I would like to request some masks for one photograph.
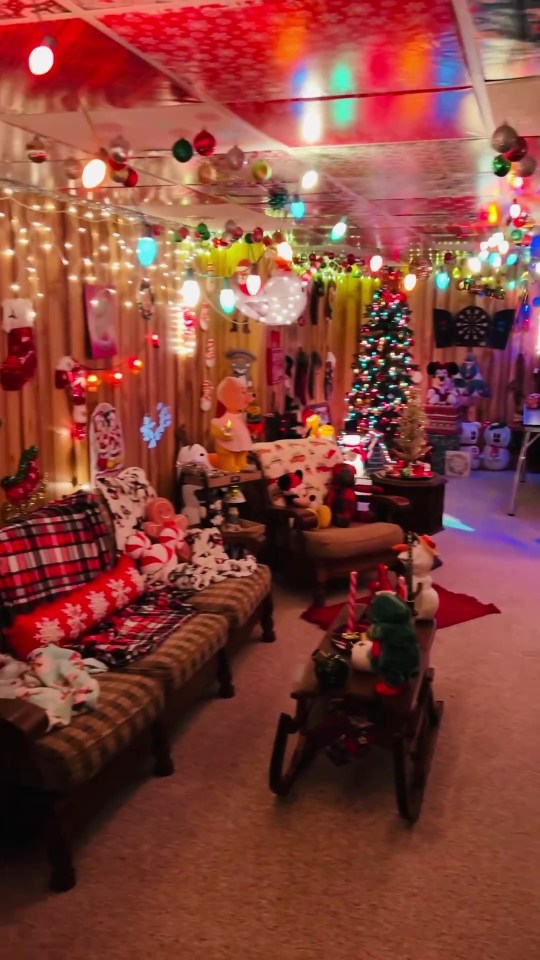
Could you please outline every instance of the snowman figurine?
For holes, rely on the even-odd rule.
[[[511,440],[511,432],[507,425],[503,423],[492,423],[485,429],[484,436],[484,448],[482,452],[482,464],[485,469],[492,470],[503,470],[507,468],[510,458],[508,447]]]
[[[480,466],[480,450],[479,445],[481,425],[478,421],[466,421],[461,424],[460,450],[470,454],[471,464],[471,469],[477,470]]]

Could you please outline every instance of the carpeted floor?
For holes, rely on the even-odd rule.
[[[236,662],[237,699],[207,702],[195,711],[175,738],[175,777],[141,782],[117,800],[78,847],[79,886],[64,896],[45,891],[43,864],[34,858],[2,868],[0,876],[0,958],[23,960],[302,960],[473,960],[536,960],[540,954],[540,918],[536,909],[540,872],[540,644],[537,600],[540,593],[540,486],[526,488],[517,519],[505,515],[511,474],[480,474],[448,484],[447,512],[466,529],[449,529],[436,538],[445,563],[436,576],[445,586],[497,604],[502,613],[444,630],[436,644],[437,693],[447,704],[422,818],[414,829],[405,827],[396,815],[387,757],[373,754],[367,765],[336,769],[321,757],[286,802],[276,801],[267,789],[267,767],[278,711],[287,707],[290,682],[321,633],[297,618],[309,599],[276,591],[278,644],[250,646]]]

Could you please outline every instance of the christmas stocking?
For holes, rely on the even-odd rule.
[[[35,348],[33,327],[34,323],[34,314],[30,300],[18,299],[4,301],[3,327],[8,336],[8,354],[0,368],[0,384],[5,390],[12,391],[20,390],[35,374],[37,363]]]
[[[296,367],[294,381],[294,392],[295,396],[304,407],[307,403],[307,386],[309,363],[309,358],[307,353],[299,348],[296,358]]]

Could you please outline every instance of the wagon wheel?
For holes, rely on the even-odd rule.
[[[284,796],[288,794],[299,773],[306,767],[317,751],[317,747],[311,737],[300,731],[299,721],[288,714],[282,713],[279,719],[274,742],[269,772],[269,787],[278,796]],[[292,753],[286,756],[289,737],[296,737]]]
[[[432,692],[433,670],[427,671],[417,709],[417,718],[416,725],[412,733],[400,733],[395,736],[393,751],[395,788],[397,805],[401,817],[413,823],[419,818],[437,737],[439,725],[443,710],[443,703],[434,701]]]

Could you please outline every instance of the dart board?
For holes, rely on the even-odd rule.
[[[474,305],[469,305],[460,311],[455,317],[455,346],[471,346],[479,347],[487,345],[489,338],[491,322],[489,316],[485,310],[478,306]]]

